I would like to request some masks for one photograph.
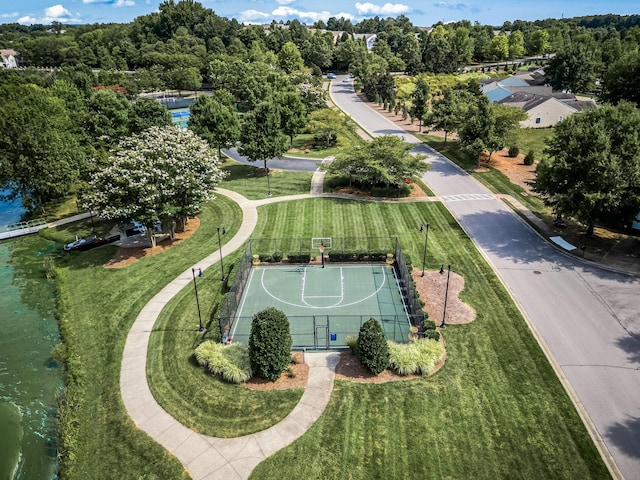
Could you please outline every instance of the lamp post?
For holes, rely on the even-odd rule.
[[[265,158],[264,163],[264,168],[266,173],[267,181],[267,197],[269,197],[272,195],[270,189],[270,171],[268,167],[267,166],[267,161]]]
[[[425,271],[426,254],[427,250],[428,235],[429,229],[429,224],[427,223],[421,223],[419,231],[421,232],[425,231],[425,238],[423,255],[422,266],[422,270],[421,277],[424,277]]]
[[[451,267],[450,263],[447,268],[447,277],[445,295],[443,311],[443,317],[442,321],[440,325],[440,328],[446,328],[446,311],[448,295],[449,283]],[[442,265],[440,270],[440,274],[444,274],[444,265]]]
[[[192,268],[192,272],[195,295],[197,306],[198,315],[199,321],[199,325],[198,332],[202,333],[206,331],[202,323],[200,306],[199,301],[197,286],[196,277],[196,271],[198,271],[198,277],[203,277],[203,273],[201,268]]]
[[[217,231],[219,247],[220,256],[221,270],[221,281],[225,281],[226,279],[224,273],[223,257],[221,247],[221,232],[222,230],[222,235],[226,235],[226,231],[224,227],[217,227]]]
[[[97,233],[96,230],[94,223],[92,210],[91,209],[89,210],[91,223],[92,227],[93,234],[95,237]]]

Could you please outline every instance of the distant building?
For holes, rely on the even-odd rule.
[[[563,94],[540,95],[534,93],[516,92],[499,101],[498,103],[521,109],[526,113],[528,118],[520,122],[521,127],[526,128],[544,128],[553,126],[569,116],[580,111],[588,109],[595,108],[595,102],[591,101],[579,101],[573,95]]]
[[[481,82],[481,89],[491,103],[499,103],[524,110],[528,118],[519,123],[524,128],[544,128],[553,126],[574,113],[595,107],[595,101],[578,101],[574,95],[560,92],[553,92],[551,87],[546,82],[543,69],[535,69],[527,72],[501,79],[489,79]]]
[[[17,53],[12,49],[2,49],[0,52],[1,62],[1,66],[5,68],[17,68],[18,64],[16,59]]]

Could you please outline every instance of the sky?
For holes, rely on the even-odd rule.
[[[640,14],[640,0],[634,0],[472,0],[468,1],[404,0],[397,3],[337,0],[199,0],[203,6],[211,9],[220,16],[237,19],[240,23],[269,23],[273,20],[284,21],[296,19],[309,25],[318,20],[326,21],[331,16],[349,18],[353,23],[376,16],[383,18],[406,15],[415,26],[430,26],[440,21],[447,22],[467,19],[485,25],[500,26],[506,21],[569,17],[612,13],[621,15]],[[47,25],[55,21],[67,24],[115,23],[127,23],[138,17],[158,10],[159,0],[0,0],[0,23],[42,24]]]

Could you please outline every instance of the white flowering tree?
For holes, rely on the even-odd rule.
[[[218,157],[206,142],[190,131],[174,126],[162,127],[153,127],[123,140],[110,158],[107,167],[94,173],[89,182],[89,187],[83,196],[83,204],[103,218],[124,222],[135,219],[145,226],[151,246],[156,246],[152,228],[159,220],[172,237],[176,227],[182,231],[189,216],[196,214],[203,203],[214,198],[213,189],[224,176]]]

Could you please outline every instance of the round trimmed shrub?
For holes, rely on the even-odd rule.
[[[508,155],[511,157],[517,157],[519,154],[519,147],[515,146],[511,146],[508,151]]]
[[[253,317],[249,342],[249,353],[251,368],[254,374],[272,381],[278,380],[289,364],[291,356],[291,350],[292,342],[288,319],[284,313],[277,309],[271,307],[256,313]]]
[[[529,150],[529,151],[527,154],[524,159],[524,164],[528,166],[533,165],[535,158],[535,154],[533,150]]]
[[[381,325],[376,319],[371,318],[362,325],[359,331],[357,345],[358,357],[363,366],[369,370],[372,374],[377,375],[386,369],[389,364],[389,351],[388,344]]]

